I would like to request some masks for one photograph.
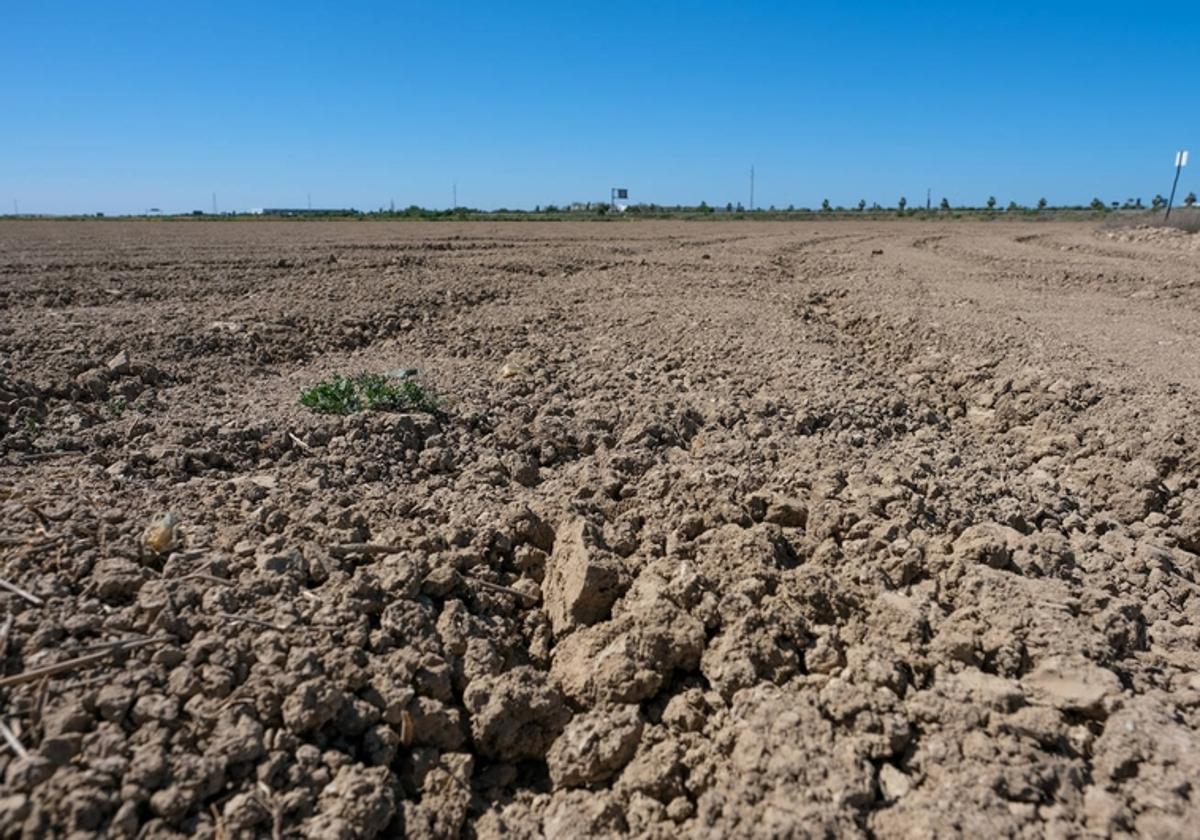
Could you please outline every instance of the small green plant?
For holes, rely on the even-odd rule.
[[[41,421],[35,415],[27,415],[24,420],[25,433],[30,436],[36,435],[39,431],[41,427]]]
[[[128,404],[125,398],[121,396],[117,396],[112,398],[105,403],[105,410],[112,419],[119,419],[128,407]]]
[[[333,376],[301,392],[299,403],[317,412],[346,415],[361,411],[385,411],[437,413],[438,401],[433,391],[410,377],[395,378],[379,374],[364,373],[354,377]]]

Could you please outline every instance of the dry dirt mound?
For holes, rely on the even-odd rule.
[[[1187,836],[1198,817],[1194,784],[1200,776],[1200,485],[1194,391],[1093,340],[1092,318],[1068,319],[1050,303],[1069,294],[1125,307],[1130,283],[1172,292],[1173,325],[1199,311],[1192,263],[1085,249],[1094,233],[1066,225],[948,225],[937,230],[894,224],[846,225],[9,225],[0,228],[9,317],[0,333],[0,578],[17,589],[0,594],[0,708],[11,737],[1,757],[0,835],[412,837],[1011,836]],[[442,413],[317,416],[295,403],[300,387],[331,373],[414,367],[446,397]]]
[[[1146,225],[1140,225],[1127,230],[1106,232],[1105,238],[1122,242],[1143,243],[1170,249],[1193,252],[1200,251],[1200,235],[1176,228]]]

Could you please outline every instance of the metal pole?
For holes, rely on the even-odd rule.
[[[750,169],[750,186],[749,209],[752,213],[754,209],[754,189],[755,175],[754,166],[752,165]]]
[[[1178,182],[1180,176],[1184,158],[1181,152],[1177,157],[1176,173],[1170,195],[1168,201],[1164,222],[1169,220],[1170,213],[1172,208]]]

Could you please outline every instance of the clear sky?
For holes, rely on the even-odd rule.
[[[313,204],[320,207],[449,206],[456,181],[459,204],[487,208],[606,199],[611,186],[629,187],[631,200],[660,203],[747,202],[749,167],[757,168],[756,205],[815,206],[827,196],[834,204],[923,202],[927,186],[956,204],[1048,198],[1052,203],[1151,197],[1169,191],[1175,149],[1191,147],[1193,162],[1180,191],[1200,188],[1200,3],[1012,2],[585,2],[121,2],[5,1],[0,26],[0,209],[34,213],[210,209],[214,191],[221,210]]]

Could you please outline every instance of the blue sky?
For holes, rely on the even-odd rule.
[[[0,20],[0,210],[47,213],[209,209],[214,191],[222,209],[279,206],[322,206],[449,205],[454,181],[460,204],[488,208],[605,199],[611,186],[628,186],[632,200],[662,203],[747,201],[749,166],[757,167],[756,205],[815,206],[826,196],[835,203],[924,201],[926,187],[958,204],[1048,198],[1052,203],[1151,197],[1170,188],[1174,151],[1189,146],[1200,165],[1200,4],[1094,2],[912,3],[625,2],[431,3],[381,2],[9,2]],[[1184,173],[1181,190],[1200,188],[1195,165]]]

